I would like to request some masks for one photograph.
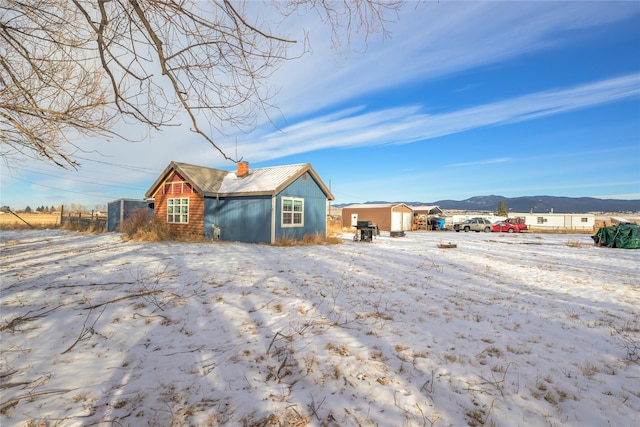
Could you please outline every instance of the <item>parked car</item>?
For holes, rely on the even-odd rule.
[[[526,224],[522,223],[523,224],[513,224],[520,229],[518,230],[520,231],[524,231],[528,230],[528,226]]]
[[[506,218],[505,222],[513,225],[518,227],[520,232],[521,231],[528,230],[528,228],[526,224],[525,223],[525,219],[521,217],[516,217],[512,218]]]
[[[495,232],[506,232],[511,233],[518,232],[521,230],[520,229],[519,225],[510,224],[510,223],[503,221],[499,221],[492,224],[492,231]]]
[[[463,232],[473,231],[480,232],[482,231],[487,232],[491,232],[492,228],[492,224],[489,220],[482,218],[472,218],[465,221],[461,223],[454,224],[454,229],[456,232],[465,231]]]

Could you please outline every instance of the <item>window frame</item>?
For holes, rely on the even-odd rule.
[[[297,197],[283,196],[281,199],[281,207],[280,224],[282,228],[304,227],[304,198]],[[285,209],[285,204],[288,204],[289,201],[291,203],[290,208]],[[300,222],[295,222],[297,213],[299,216]],[[300,208],[299,211],[296,211],[297,203]],[[284,219],[290,215],[289,219],[286,220]]]
[[[179,197],[175,198],[167,198],[167,223],[172,224],[189,224],[189,204],[190,199],[183,197]],[[177,206],[179,210],[177,213],[173,211]],[[176,200],[178,203],[176,204]],[[176,218],[178,219],[176,222]]]

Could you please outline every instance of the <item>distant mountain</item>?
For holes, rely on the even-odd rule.
[[[603,199],[588,197],[577,198],[549,196],[528,196],[511,198],[495,195],[477,196],[462,201],[450,200],[441,200],[433,202],[400,202],[411,206],[418,205],[436,205],[443,209],[454,210],[479,211],[487,211],[494,212],[497,208],[499,202],[503,201],[508,209],[513,212],[525,213],[529,212],[538,213],[583,213],[594,212],[625,213],[640,212],[640,200]],[[390,203],[377,201],[374,203]]]
[[[544,213],[550,212],[559,213],[615,212],[626,213],[640,211],[640,200],[601,199],[588,197],[575,198],[548,196],[528,196],[511,198],[493,195],[488,196],[477,196],[462,201],[442,200],[428,204],[437,205],[444,209],[496,211],[499,201],[504,201],[507,208],[514,212],[527,213],[525,212]]]

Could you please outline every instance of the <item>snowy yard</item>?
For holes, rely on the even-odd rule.
[[[281,247],[228,243],[124,243],[118,234],[92,234],[48,230],[1,232],[1,289],[0,424],[4,426],[89,426],[93,425],[134,426],[234,425],[259,426],[629,426],[640,426],[640,251],[595,247],[589,235],[414,232],[401,239],[383,235],[371,243],[353,242],[347,233],[341,246]],[[458,247],[444,250],[437,245],[450,242]]]

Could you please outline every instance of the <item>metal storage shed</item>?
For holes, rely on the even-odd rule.
[[[438,206],[418,205],[412,207],[414,215],[414,229],[419,230],[435,230],[444,229],[445,220],[444,217],[444,211]]]
[[[358,221],[368,220],[377,225],[380,230],[392,232],[403,231],[409,231],[412,229],[413,217],[413,209],[404,203],[396,204],[390,203],[388,204],[357,204],[346,206],[342,208],[342,215],[343,227],[355,227]]]
[[[153,206],[153,200],[125,199],[118,199],[108,203],[107,210],[107,231],[112,232],[117,231],[122,222],[131,216],[139,209],[148,209],[151,215],[153,215],[152,204]]]

